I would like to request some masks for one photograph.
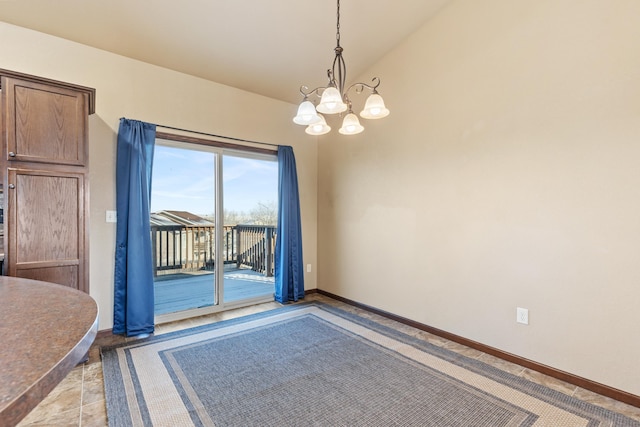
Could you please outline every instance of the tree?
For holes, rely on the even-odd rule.
[[[225,209],[224,212],[224,225],[235,225],[240,224],[245,222],[247,218],[247,214],[243,212],[234,211]]]
[[[277,207],[275,201],[270,201],[268,202],[259,202],[250,212],[250,216],[252,224],[261,225],[270,225],[274,226],[277,225]]]
[[[243,212],[245,211],[224,210],[224,225],[228,225],[231,226],[240,224],[249,225],[266,225],[273,226],[277,225],[277,206],[275,201],[264,202],[260,201],[251,209],[249,213]]]

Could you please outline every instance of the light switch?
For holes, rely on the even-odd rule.
[[[117,221],[117,211],[107,210],[106,213],[106,222],[109,223],[116,223]]]

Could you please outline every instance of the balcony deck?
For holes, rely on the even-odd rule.
[[[162,275],[155,278],[155,314],[159,315],[213,305],[213,285],[215,277],[215,273],[211,271],[196,271]],[[246,268],[234,268],[225,268],[224,277],[224,302],[231,302],[251,298],[272,296],[274,292],[274,278]]]

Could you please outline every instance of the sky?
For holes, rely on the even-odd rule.
[[[163,210],[182,210],[203,216],[214,215],[214,170],[215,154],[210,152],[189,150],[155,144],[152,179],[151,212]],[[223,183],[224,209],[228,211],[248,212],[259,203],[277,203],[277,193],[278,166],[276,158],[272,161],[238,157],[225,154],[223,158]]]

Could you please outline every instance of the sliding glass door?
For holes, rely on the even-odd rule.
[[[151,204],[151,234],[154,258],[155,316],[168,320],[198,315],[227,308],[272,299],[274,290],[273,269],[273,246],[277,213],[277,160],[275,156],[252,154],[225,150],[204,145],[157,140],[154,157]]]

